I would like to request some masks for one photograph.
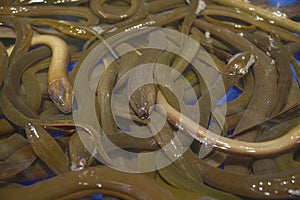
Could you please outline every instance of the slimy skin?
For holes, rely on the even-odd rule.
[[[50,97],[56,105],[63,113],[67,114],[71,112],[72,108],[72,86],[69,80],[66,70],[69,60],[69,47],[65,41],[55,36],[49,35],[38,35],[31,38],[31,46],[46,45],[50,47],[52,51],[52,58],[49,66],[48,75],[48,92]],[[15,47],[13,46],[9,49],[14,49]],[[30,60],[27,62],[31,62]],[[10,51],[12,50],[7,50]]]
[[[148,200],[159,199],[162,197],[167,200],[177,200],[176,196],[165,188],[160,186],[159,184],[152,179],[144,175],[121,172],[104,166],[99,166],[97,167],[90,167],[77,172],[68,172],[30,186],[26,187],[19,185],[11,185],[11,187],[1,187],[0,190],[1,197],[5,199],[16,199],[21,198],[25,200],[36,199],[36,200],[55,199],[72,199],[72,193],[77,198],[83,197],[87,194],[93,194],[98,193],[110,195],[128,200],[137,199],[143,199]]]
[[[67,44],[61,39],[55,36],[47,35],[40,35],[32,37],[31,46],[40,45],[45,45],[49,46],[52,50],[52,57],[49,68],[48,77],[48,92],[50,97],[56,105],[63,113],[67,114],[71,112],[72,108],[72,86],[70,82],[66,72],[66,68],[68,64],[69,58],[69,48]]]
[[[59,15],[68,16],[72,16],[86,19],[86,24],[89,25],[94,25],[98,24],[99,20],[91,11],[90,9],[82,6],[69,6],[68,9],[64,9],[66,8],[61,6],[43,5],[41,6],[12,6],[14,7],[8,6],[4,6],[0,7],[0,11],[2,15],[11,16],[17,16],[21,17],[28,16],[26,17],[43,16],[57,16],[55,15],[61,16]]]
[[[261,17],[270,21],[274,21],[275,24],[282,27],[294,32],[300,33],[300,29],[299,22],[294,21],[283,16],[277,15],[277,14],[270,11],[251,4],[242,0],[212,0],[213,2],[227,6],[238,8],[242,10],[251,14],[255,14]]]
[[[230,154],[240,155],[254,157],[262,157],[274,155],[278,154],[283,153],[299,146],[300,144],[300,126],[297,126],[290,130],[288,133],[277,139],[272,140],[264,142],[250,142],[240,141],[232,139],[226,138],[210,131],[192,121],[192,120],[181,114],[169,105],[166,100],[160,92],[158,93],[157,103],[163,106],[165,112],[167,116],[169,122],[176,126],[181,126],[185,130],[192,136],[201,143],[212,144],[216,148],[222,151],[227,152]]]
[[[90,7],[93,11],[99,18],[107,20],[116,21],[124,20],[129,18],[135,14],[139,8],[142,1],[140,0],[131,0],[130,5],[131,3],[131,7],[127,10],[121,13],[122,14],[117,14],[105,12],[104,8],[103,10],[103,5],[105,2],[105,0],[91,0],[90,3]]]

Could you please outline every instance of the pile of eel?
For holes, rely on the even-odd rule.
[[[272,5],[267,1],[219,0],[99,0],[1,0],[0,5],[0,193],[1,199],[141,199],[300,199],[300,68],[300,1],[293,1],[291,5]],[[148,153],[162,150],[163,152],[152,157],[143,157]],[[121,150],[134,154],[134,158],[117,153]],[[136,135],[127,134],[129,129],[135,129]],[[168,162],[162,168],[158,164]],[[145,165],[153,170],[144,170]],[[131,77],[129,72],[136,73]]]

